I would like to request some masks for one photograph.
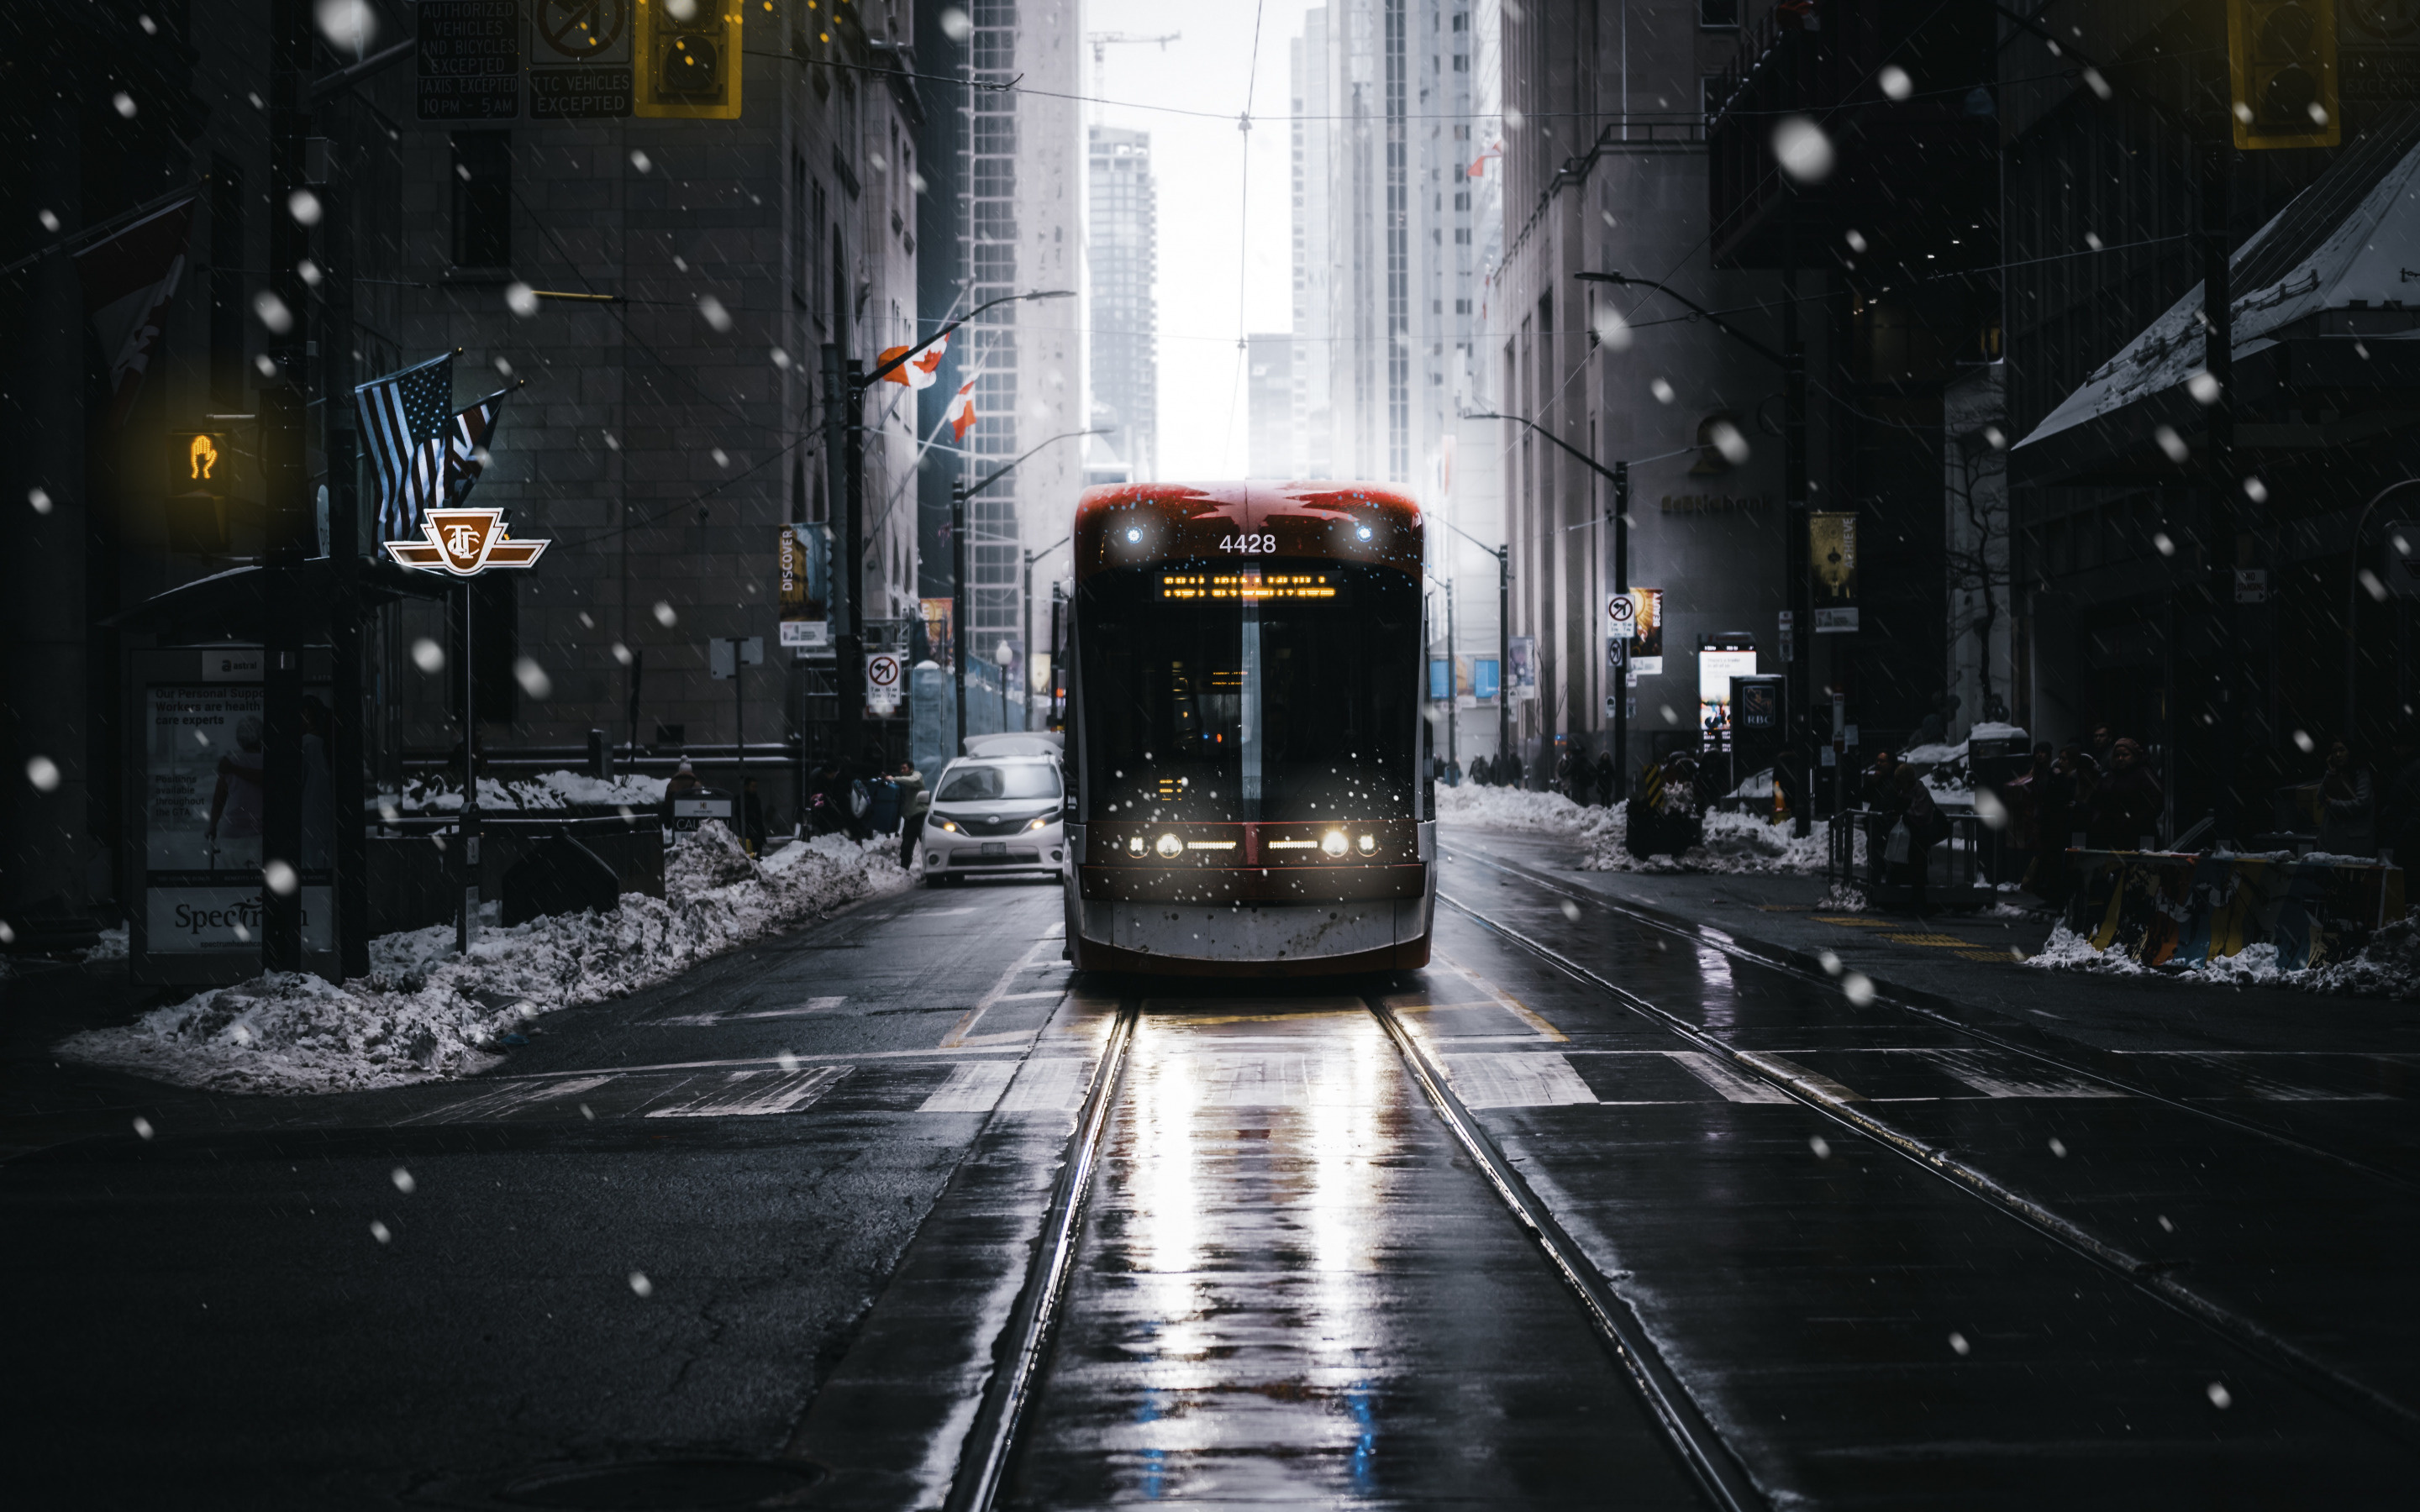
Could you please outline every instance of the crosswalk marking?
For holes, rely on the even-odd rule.
[[[2249,1095],[2257,1100],[2285,1102],[2354,1101],[2395,1101],[2390,1094],[2372,1091],[2345,1091],[2320,1088],[2283,1080],[2247,1069],[2240,1060],[2215,1055],[2192,1055],[2189,1059],[2226,1077],[2233,1085],[2233,1095]]]
[[[998,1111],[1004,1113],[1063,1113],[1073,1111],[1081,1103],[1086,1085],[1085,1071],[1091,1062],[1078,1057],[1027,1060],[1018,1070],[999,1101]]]
[[[1793,1084],[1828,1101],[1842,1102],[1861,1102],[1866,1100],[1864,1095],[1832,1079],[1781,1056],[1766,1052],[1740,1052],[1741,1059],[1772,1076]]]
[[[547,1102],[566,1099],[592,1090],[616,1079],[613,1072],[545,1082],[510,1084],[442,1107],[404,1119],[403,1123],[463,1123],[493,1120]]]
[[[1924,1052],[1925,1057],[1953,1078],[1993,1098],[2054,1098],[2075,1099],[2123,1098],[2126,1094],[2109,1086],[2070,1077],[2008,1057],[1981,1052],[1943,1049]]]
[[[1507,1054],[1466,1054],[1450,1056],[1447,1061],[1448,1077],[1465,1105],[1473,1109],[1597,1103],[1598,1098],[1563,1055],[1543,1052]]]
[[[714,1012],[670,1016],[643,1022],[654,1026],[711,1026],[722,1024],[802,1017],[828,1012],[837,1008],[846,1000],[844,995],[812,997],[802,1004],[787,1008],[742,1012]]]
[[[645,1115],[648,1119],[743,1117],[790,1113],[809,1105],[849,1072],[850,1067],[816,1066],[791,1072],[743,1071],[728,1073],[722,1082],[670,1106],[652,1110]]]
[[[920,1111],[927,1113],[982,1113],[991,1110],[1018,1067],[1014,1061],[963,1062],[953,1067],[948,1081],[920,1104]]]
[[[1793,1101],[1778,1089],[1762,1081],[1736,1071],[1728,1063],[1708,1053],[1696,1051],[1665,1052],[1668,1057],[1730,1102],[1748,1103],[1786,1103]]]

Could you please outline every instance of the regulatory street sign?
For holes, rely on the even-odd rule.
[[[865,659],[867,695],[874,697],[896,697],[902,688],[905,668],[903,656],[893,653],[871,653]]]
[[[2265,568],[2237,568],[2234,573],[2234,601],[2239,604],[2251,605],[2265,604],[2268,594],[2268,574]]]
[[[493,121],[518,118],[520,105],[521,41],[520,0],[419,0],[416,21],[417,116],[422,121]]]
[[[711,676],[718,680],[728,680],[736,676],[739,666],[762,665],[764,658],[764,642],[761,637],[718,638],[709,642],[709,669]]]
[[[1626,593],[1613,594],[1608,601],[1608,612],[1614,637],[1621,640],[1633,639],[1637,633],[1637,604],[1635,599]]]
[[[527,568],[534,565],[551,542],[545,539],[514,540],[509,537],[499,509],[428,509],[423,518],[424,541],[386,541],[385,549],[403,567],[470,578],[492,568]]]
[[[531,0],[531,55],[528,69],[531,118],[625,118],[632,113],[632,0]]]

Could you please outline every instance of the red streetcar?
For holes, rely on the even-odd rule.
[[[1355,484],[1125,485],[1086,490],[1077,512],[1067,726],[1071,784],[1066,934],[1078,968],[1205,975],[1343,973],[1424,965],[1429,960],[1435,890],[1435,827],[1421,702],[1423,528],[1419,507],[1400,488]]]

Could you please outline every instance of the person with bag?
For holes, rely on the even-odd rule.
[[[1903,764],[1897,766],[1891,778],[1890,801],[1894,815],[1885,843],[1886,881],[1910,888],[1912,905],[1918,918],[1926,913],[1931,847],[1946,836],[1947,821],[1914,766]]]

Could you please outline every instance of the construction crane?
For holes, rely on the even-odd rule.
[[[1094,119],[1098,121],[1102,101],[1106,97],[1106,50],[1111,44],[1141,44],[1159,45],[1164,53],[1166,44],[1181,39],[1181,32],[1154,37],[1147,37],[1118,32],[1087,33],[1085,39],[1092,47],[1094,65]]]

